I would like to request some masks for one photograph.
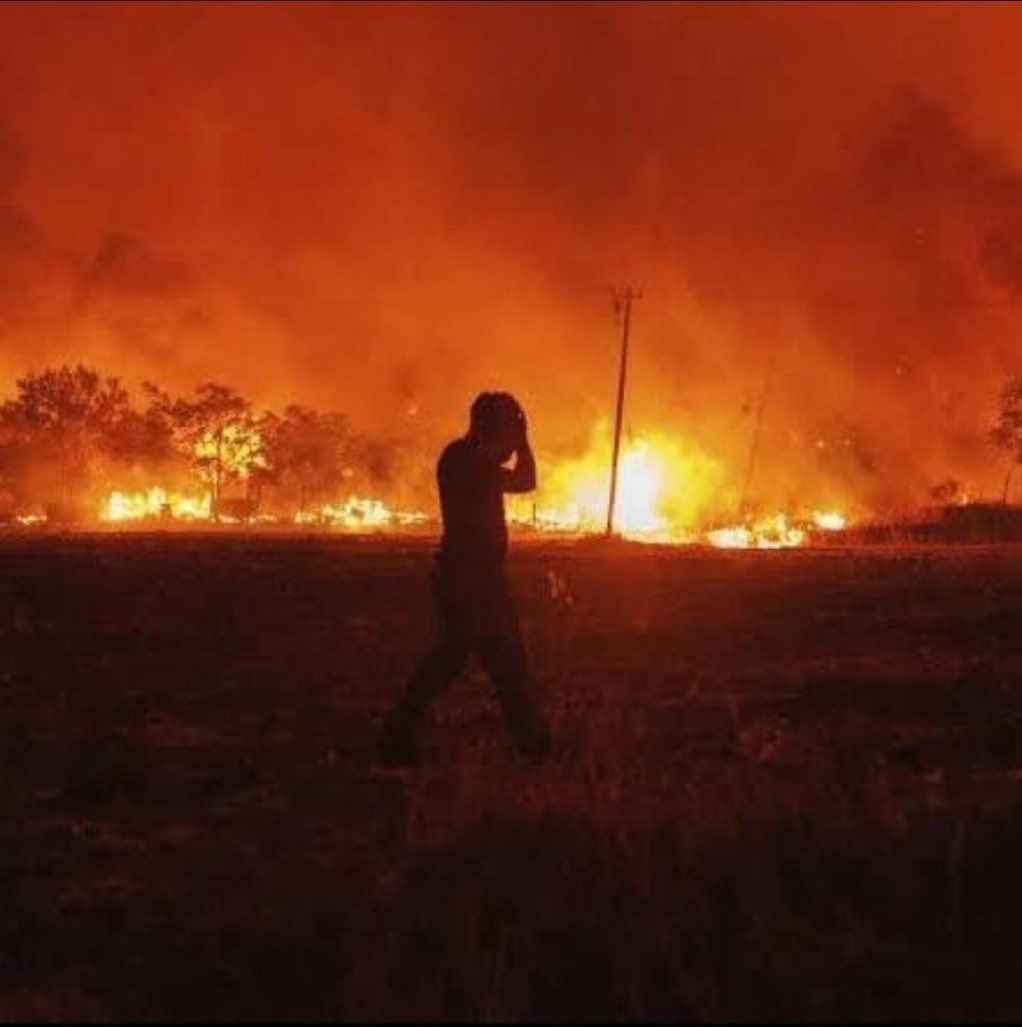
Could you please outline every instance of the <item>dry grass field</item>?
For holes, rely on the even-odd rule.
[[[9,537],[0,541],[0,1019],[718,1020],[725,1019],[1019,1020],[1022,1006],[1022,547],[721,552],[591,543],[518,542],[511,563],[522,619],[558,750],[550,763],[532,767],[513,753],[484,678],[470,673],[437,706],[419,772],[380,774],[372,769],[373,733],[429,636],[428,545],[424,540],[158,534]]]

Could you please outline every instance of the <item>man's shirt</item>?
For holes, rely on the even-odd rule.
[[[477,445],[468,437],[451,442],[441,455],[437,468],[437,474],[443,523],[443,533],[440,549],[440,563],[444,568],[477,572],[500,571],[506,557],[508,538],[503,495],[508,471],[488,458],[484,458]]]

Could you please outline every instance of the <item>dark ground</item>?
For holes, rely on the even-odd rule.
[[[428,738],[426,771],[404,778],[372,773],[373,732],[428,636],[427,547],[421,542],[151,535],[0,539],[0,818],[0,1018],[61,1019],[671,1019],[1020,1019],[1022,1011],[1022,547],[763,553],[700,552],[590,543],[519,545],[513,568],[523,621],[560,751],[551,765],[530,768],[512,753],[485,683],[472,675],[441,702]]]

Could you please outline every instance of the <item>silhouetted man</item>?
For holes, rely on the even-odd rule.
[[[431,580],[439,619],[439,636],[410,679],[403,697],[384,725],[379,748],[380,761],[391,766],[414,763],[416,737],[432,701],[449,686],[471,655],[476,656],[493,681],[510,730],[520,750],[534,758],[545,755],[549,747],[548,733],[533,700],[528,662],[504,569],[508,540],[503,493],[526,493],[536,487],[535,461],[528,439],[525,415],[517,401],[507,393],[481,393],[472,404],[469,434],[447,445],[438,463],[437,474],[443,522],[443,536]],[[505,466],[514,454],[513,469]]]

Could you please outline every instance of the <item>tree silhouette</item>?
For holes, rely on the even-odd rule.
[[[166,420],[179,451],[209,490],[211,517],[219,521],[225,486],[231,482],[248,480],[255,471],[265,466],[260,419],[254,413],[250,402],[230,387],[210,382],[197,387],[193,398],[172,398],[155,386],[147,383],[146,390],[151,399],[150,410],[153,418]]]
[[[72,505],[78,502],[104,463],[117,460],[123,453],[121,431],[132,415],[127,392],[117,378],[103,378],[97,372],[77,364],[30,373],[17,381],[17,397],[0,405],[0,441],[5,467],[14,480],[11,490],[15,495],[24,490],[29,481],[37,494]]]
[[[353,440],[348,431],[346,417],[337,413],[323,413],[298,405],[291,405],[279,416],[270,414],[264,423],[264,442],[267,468],[265,478],[286,492],[297,494],[299,517],[304,519],[308,503],[336,498],[353,473],[351,469]]]
[[[999,449],[1008,455],[1010,464],[1005,480],[1002,500],[1007,503],[1008,489],[1015,466],[1022,462],[1022,375],[1015,375],[1008,379],[1001,391],[997,422],[990,433],[991,442]]]
[[[388,488],[404,477],[397,472],[398,447],[394,441],[374,439],[352,432],[344,415],[291,404],[281,414],[255,412],[249,400],[228,386],[209,381],[189,395],[175,396],[148,382],[142,386],[144,402],[134,406],[121,381],[77,364],[29,373],[17,383],[17,396],[0,404],[0,506],[26,508],[58,503],[76,507],[84,498],[132,487],[128,482],[181,482],[186,475],[198,479],[209,496],[211,517],[220,519],[225,489],[233,482],[245,482],[250,502],[264,483],[277,487],[306,516],[311,504],[340,500],[353,493]]]

